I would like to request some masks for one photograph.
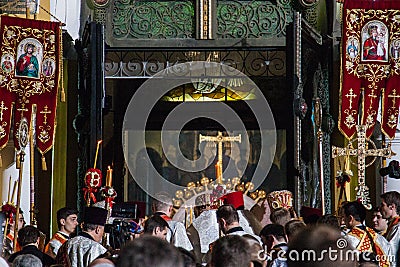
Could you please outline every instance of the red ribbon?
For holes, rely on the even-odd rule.
[[[86,188],[83,188],[84,194],[84,198],[86,202],[88,198],[88,197],[94,202],[92,203],[96,203],[97,201],[95,196],[94,193],[97,192],[97,188],[88,187],[84,187]]]

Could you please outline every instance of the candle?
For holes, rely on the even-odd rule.
[[[10,203],[10,199],[11,189],[11,183],[12,179],[10,175],[9,179],[8,192],[7,203]]]
[[[14,183],[13,189],[11,197],[11,203],[14,203],[14,198],[16,189],[18,184],[18,180],[17,179]]]
[[[96,167],[98,155],[99,147],[102,142],[102,140],[100,140],[97,142],[96,155],[95,153],[94,166],[94,170]]]
[[[194,207],[190,206],[190,226],[193,222],[193,208]]]
[[[106,186],[111,187],[112,185],[112,171],[113,171],[109,165],[108,167],[106,179]]]

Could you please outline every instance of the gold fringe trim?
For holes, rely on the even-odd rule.
[[[59,85],[61,93],[61,102],[65,102],[66,101],[66,97],[63,81],[64,83],[63,76],[63,50],[62,33],[62,29],[60,28],[59,47],[60,54],[59,59]]]
[[[47,168],[46,159],[43,153],[42,155],[42,159],[41,157],[42,161],[42,169],[43,171],[47,171]]]
[[[0,152],[0,168],[4,167],[3,166],[2,157]]]

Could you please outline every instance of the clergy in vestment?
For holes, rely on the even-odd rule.
[[[366,217],[366,209],[360,202],[355,201],[347,203],[343,206],[344,220],[347,227],[350,231],[345,235],[345,237],[349,244],[360,252],[372,252],[379,257],[379,267],[387,267],[392,266],[388,256],[392,254],[390,245],[384,237],[376,233],[372,228],[366,227],[363,223]]]
[[[106,209],[95,207],[89,207],[85,209],[83,230],[80,234],[64,243],[59,250],[56,259],[57,263],[69,267],[86,267],[97,258],[107,252],[107,249],[100,244],[104,233],[104,226],[106,223],[108,213]]]
[[[58,230],[53,236],[48,243],[45,248],[45,253],[54,258],[55,258],[57,254],[59,249],[66,241],[70,239],[70,234],[74,233],[76,228],[78,224],[77,216],[78,212],[77,210],[66,207],[57,210],[57,216]]]
[[[388,241],[390,243],[393,255],[395,258],[393,261],[393,266],[398,266],[395,264],[400,262],[400,193],[395,191],[391,191],[385,193],[381,195],[382,204],[381,205],[381,211],[383,218],[388,219],[388,228],[384,236]]]

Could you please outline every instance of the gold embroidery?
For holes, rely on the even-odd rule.
[[[47,122],[47,114],[51,114],[52,113],[51,110],[48,110],[48,106],[46,105],[42,111],[40,111],[40,114],[45,114],[43,115],[44,119],[43,124],[45,124],[46,126]]]
[[[7,122],[3,122],[0,126],[0,139],[4,138],[6,135],[6,130],[3,128],[7,126]]]
[[[40,126],[39,129],[41,130],[39,135],[38,138],[42,143],[45,143],[50,140],[50,137],[49,132],[51,129],[49,125],[45,126]]]
[[[351,111],[352,107],[352,103],[353,99],[354,98],[358,96],[355,94],[353,94],[353,90],[352,87],[349,91],[349,93],[345,95],[348,99],[349,97],[349,108]]]
[[[1,51],[3,55],[7,53],[16,59],[16,49],[21,42],[28,37],[38,40],[43,47],[42,54],[43,52],[43,59],[48,58],[56,58],[56,36],[54,30],[49,30],[26,28],[19,26],[5,26],[1,46]],[[39,77],[38,75],[39,80],[27,79],[16,80],[14,77],[15,73],[11,72],[0,76],[0,85],[9,91],[14,92],[20,96],[24,96],[29,97],[33,95],[40,95],[46,92],[51,92],[54,88],[54,80],[52,83],[50,77],[46,77],[41,71]]]
[[[3,121],[3,113],[6,109],[7,110],[9,109],[4,105],[4,101],[1,101],[0,110],[0,121]]]
[[[354,127],[356,124],[356,122],[354,116],[356,113],[356,111],[354,110],[350,111],[347,109],[343,112],[346,114],[347,114],[345,122],[346,126],[350,129]]]

